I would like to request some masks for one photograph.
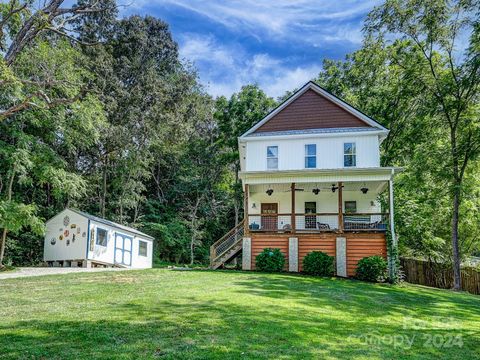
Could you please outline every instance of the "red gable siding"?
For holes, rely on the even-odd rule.
[[[268,121],[256,130],[255,133],[294,130],[333,128],[362,127],[369,127],[371,126],[324,97],[314,91],[309,89]]]

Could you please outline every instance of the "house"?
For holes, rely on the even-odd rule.
[[[387,137],[389,130],[355,108],[310,81],[238,139],[241,168],[240,176],[244,192],[244,220],[211,247],[211,268],[217,268],[241,254],[243,270],[255,270],[255,257],[265,248],[279,248],[285,255],[287,262],[286,270],[293,272],[302,271],[303,256],[316,249],[335,257],[336,275],[345,277],[354,276],[357,263],[363,257],[374,255],[387,256],[387,230],[395,235],[393,216],[393,176],[398,169],[380,166],[380,144]],[[396,236],[392,236],[394,246]]]
[[[137,268],[152,268],[153,238],[133,228],[121,225],[74,209],[67,208],[51,219],[47,221],[44,248],[44,261],[53,266],[81,266],[86,267],[95,266]]]

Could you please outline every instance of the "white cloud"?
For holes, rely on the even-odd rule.
[[[197,34],[188,34],[183,36],[180,46],[180,53],[182,57],[193,62],[202,70],[200,74],[201,81],[205,84],[210,94],[214,96],[224,95],[228,97],[233,93],[239,91],[242,85],[256,83],[269,95],[273,97],[281,96],[287,91],[299,87],[316,76],[320,70],[320,66],[313,66],[289,68],[281,59],[274,58],[267,54],[261,53],[250,55],[238,47],[225,45],[216,42],[214,36],[201,36]]]

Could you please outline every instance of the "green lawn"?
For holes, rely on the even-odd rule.
[[[262,274],[249,272],[176,271],[154,269],[141,271],[87,273],[0,280],[0,359],[158,359],[315,358],[391,359],[395,358],[476,359],[480,358],[480,297],[409,285],[396,286],[370,284],[349,280],[325,279],[284,274]]]

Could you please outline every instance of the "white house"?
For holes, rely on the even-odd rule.
[[[245,133],[238,138],[241,168],[241,176],[245,197],[245,220],[211,247],[211,267],[216,268],[242,253],[242,265],[245,270],[254,269],[256,256],[265,248],[280,248],[287,259],[287,271],[302,271],[302,259],[308,252],[316,250],[323,251],[336,258],[336,273],[340,276],[354,276],[358,259],[375,254],[387,257],[386,233],[388,229],[394,235],[393,208],[393,175],[398,169],[380,166],[380,144],[387,137],[389,130],[360,111],[310,81]]]
[[[44,248],[44,261],[52,265],[75,266],[114,266],[132,268],[152,268],[153,238],[133,228],[121,225],[74,209],[67,208],[51,219],[47,221]]]

